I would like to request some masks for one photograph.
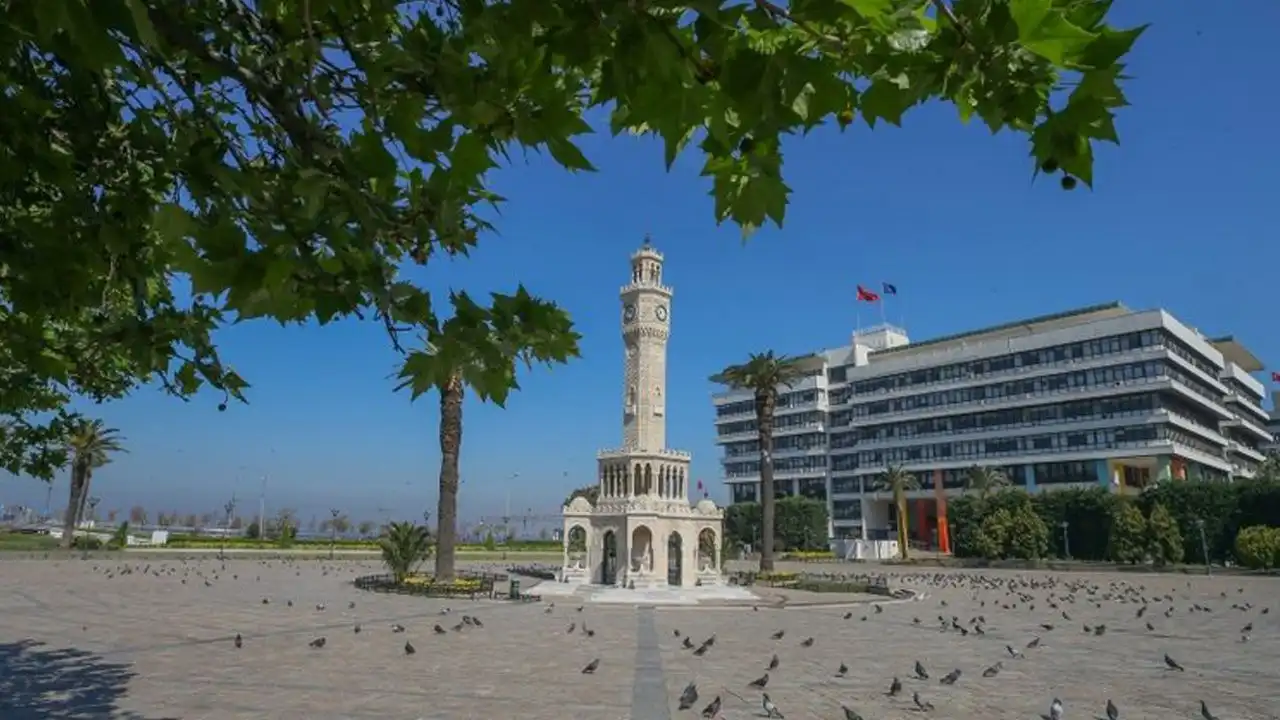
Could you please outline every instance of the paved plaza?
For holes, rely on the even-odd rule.
[[[1273,720],[1280,711],[1280,580],[1255,578],[1063,573],[890,573],[891,583],[928,593],[918,602],[832,606],[635,608],[613,604],[580,606],[568,597],[536,604],[436,600],[361,592],[348,582],[356,575],[380,570],[373,561],[316,561],[114,558],[54,561],[0,557],[0,716],[3,720],[294,718],[595,720],[692,718],[717,695],[723,698],[721,718],[761,717],[760,692],[746,687],[779,658],[765,689],[787,718],[841,719],[844,704],[868,719],[1034,719],[1047,712],[1052,697],[1062,699],[1068,720],[1100,718],[1110,697],[1124,718],[1200,718],[1200,699],[1222,720]],[[677,711],[677,697],[694,680],[701,695],[693,710]],[[682,647],[684,636],[716,641],[701,657]],[[905,687],[897,698],[884,695],[895,675]],[[912,678],[917,659],[930,672],[929,681]],[[453,630],[465,613],[484,624]],[[953,668],[963,672],[953,686],[938,681]],[[935,710],[917,711],[911,698],[914,691]],[[965,629],[940,630],[939,615]],[[1166,653],[1186,669],[1170,670],[1162,660]],[[983,669],[1004,661],[996,676],[983,678]],[[600,662],[594,675],[580,672],[595,658]],[[323,636],[323,649],[308,645]]]

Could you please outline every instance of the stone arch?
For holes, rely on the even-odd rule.
[[[644,480],[642,484],[642,494],[648,494],[652,492],[654,479],[652,464],[646,463],[644,467]]]
[[[717,565],[717,558],[719,554],[719,539],[715,530],[709,527],[703,527],[698,534],[698,553],[700,569],[715,569]]]
[[[631,555],[630,559],[631,569],[637,572],[651,572],[653,568],[653,533],[647,525],[638,525],[633,529],[630,545]]]
[[[601,584],[612,585],[616,582],[617,564],[617,534],[613,528],[608,528],[602,538],[602,552],[603,556],[601,564]]]
[[[688,496],[685,477],[685,471],[683,467],[678,470],[678,482],[679,486],[678,493],[679,497],[683,498],[687,498]]]
[[[586,552],[588,539],[587,531],[581,524],[574,524],[570,528],[566,536],[566,542],[569,553],[582,553]]]
[[[637,495],[641,494],[641,487],[643,479],[643,471],[640,463],[636,463],[634,467],[634,471],[630,481],[628,495]]]
[[[673,530],[668,537],[667,546],[667,580],[669,586],[682,586],[683,572],[684,544],[683,535],[677,530]]]

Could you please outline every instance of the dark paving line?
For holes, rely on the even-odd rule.
[[[650,606],[637,608],[637,648],[635,676],[631,709],[631,718],[639,720],[671,720],[669,704],[659,645],[659,637],[656,625],[654,608]]]

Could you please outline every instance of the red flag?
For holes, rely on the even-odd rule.
[[[859,284],[857,288],[856,300],[860,302],[867,302],[872,303],[881,301],[880,295],[865,288]]]
[[[1280,382],[1280,372],[1272,371],[1271,376],[1271,380],[1274,382]]]

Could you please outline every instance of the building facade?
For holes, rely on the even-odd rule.
[[[1280,390],[1272,391],[1272,409],[1266,426],[1271,436],[1270,442],[1264,446],[1264,450],[1271,453],[1280,453]]]
[[[647,240],[631,257],[629,281],[620,291],[624,363],[621,402],[622,447],[598,452],[598,495],[595,505],[579,496],[564,507],[564,565],[562,581],[579,584],[598,584],[645,588],[720,584],[720,548],[723,514],[710,499],[700,499],[695,506],[689,503],[690,453],[666,447],[666,359],[670,333],[672,289],[663,283],[663,257]]]
[[[878,482],[891,465],[915,474],[918,488],[907,493],[913,540],[946,549],[945,498],[964,491],[968,470],[976,465],[997,468],[1015,485],[1030,491],[1095,484],[1130,493],[1163,479],[1214,480],[1251,476],[1265,457],[1261,449],[1272,440],[1262,405],[1265,389],[1250,373],[1261,371],[1261,363],[1233,338],[1208,339],[1163,310],[1136,312],[1116,302],[913,344],[903,329],[885,324],[856,333],[849,346],[820,352],[805,361],[806,378],[780,393],[774,456],[776,494],[821,497],[828,502],[834,538],[888,539],[894,536],[898,521],[888,493]],[[745,392],[715,394],[717,441],[724,449],[722,464],[733,502],[756,501],[759,483],[753,408]]]

